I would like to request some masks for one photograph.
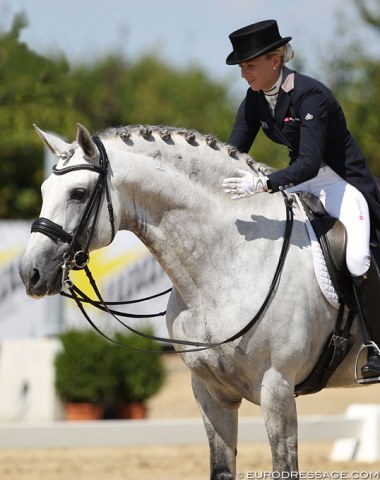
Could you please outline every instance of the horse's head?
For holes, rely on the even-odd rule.
[[[32,225],[32,233],[20,266],[20,274],[28,294],[37,297],[59,293],[61,289],[64,276],[71,268],[83,268],[88,260],[88,251],[102,247],[110,243],[115,235],[114,214],[112,207],[112,192],[108,183],[108,159],[102,143],[97,137],[92,138],[88,131],[82,126],[78,125],[76,142],[69,144],[54,135],[43,132],[35,127],[39,136],[58,159],[51,175],[42,185],[43,204],[40,216]],[[100,224],[105,225],[103,229],[97,228]]]

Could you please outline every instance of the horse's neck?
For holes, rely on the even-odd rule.
[[[175,130],[171,132],[170,141],[165,141],[159,136],[158,131],[154,131],[148,139],[140,134],[138,130],[133,130],[124,140],[120,134],[104,140],[108,152],[113,152],[111,164],[114,172],[114,181],[119,182],[117,189],[123,192],[122,196],[127,202],[124,209],[127,214],[132,213],[133,218],[126,219],[129,225],[134,219],[136,223],[160,224],[165,217],[176,215],[179,211],[186,210],[187,214],[207,210],[213,203],[218,204],[222,201],[227,201],[221,186],[222,180],[226,177],[235,174],[237,167],[241,166],[244,156],[240,155],[240,159],[233,159],[229,156],[227,146],[219,142],[211,148],[207,143],[204,137],[199,134],[192,142],[186,141],[184,133]],[[134,202],[132,212],[130,202]]]
[[[133,231],[155,256],[181,293],[186,292],[185,297],[192,297],[216,262],[216,256],[220,254],[220,242],[225,242],[225,237],[229,238],[237,237],[236,244],[243,239],[236,229],[236,218],[248,218],[252,212],[244,212],[244,207],[232,201],[224,194],[221,184],[224,178],[235,174],[238,162],[229,157],[228,153],[221,151],[225,146],[214,149],[200,142],[195,145],[188,144],[184,138],[173,135],[173,142],[167,143],[155,138],[149,141],[138,136],[129,137],[125,143],[119,138],[105,145],[110,156],[114,180],[119,193],[122,215],[121,229],[127,229]]]

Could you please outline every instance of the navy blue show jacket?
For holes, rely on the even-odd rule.
[[[236,147],[239,151],[247,153],[251,147],[260,128],[273,141],[288,147],[290,159],[289,166],[268,175],[271,187],[273,192],[295,186],[316,176],[323,162],[328,165],[341,177],[362,192],[369,206],[373,230],[378,230],[376,237],[380,240],[380,195],[373,177],[370,172],[363,154],[348,129],[342,108],[330,90],[319,81],[284,67],[283,78],[275,110],[274,118],[262,91],[256,92],[249,88],[246,96],[239,108],[234,126],[228,143]]]

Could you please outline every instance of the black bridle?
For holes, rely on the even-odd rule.
[[[91,164],[82,164],[70,166],[60,169],[53,167],[53,174],[62,175],[73,171],[87,169],[99,174],[98,180],[87,204],[77,228],[73,234],[66,232],[63,227],[48,219],[41,217],[34,221],[31,228],[31,232],[37,232],[46,235],[56,242],[60,241],[70,244],[63,257],[62,287],[66,286],[70,292],[70,295],[62,291],[61,295],[74,299],[78,307],[91,326],[104,337],[115,344],[128,348],[135,349],[120,343],[102,332],[92,321],[85,310],[83,303],[88,303],[111,315],[119,323],[133,333],[148,339],[171,344],[186,345],[194,348],[172,352],[179,353],[195,352],[217,347],[231,342],[239,338],[249,331],[259,319],[267,307],[274,293],[279,281],[289,247],[294,220],[293,205],[293,199],[283,192],[286,209],[286,224],[283,243],[277,266],[270,287],[261,307],[251,321],[235,334],[220,342],[201,342],[186,340],[162,338],[139,331],[124,323],[118,316],[133,318],[145,318],[165,315],[166,311],[149,315],[139,315],[129,314],[111,309],[109,305],[116,305],[136,303],[150,299],[168,293],[171,289],[156,295],[143,299],[125,302],[107,302],[103,299],[88,267],[89,259],[89,248],[99,214],[102,197],[105,192],[111,227],[111,243],[115,235],[114,214],[107,181],[109,162],[105,148],[99,137],[92,137],[99,150],[99,166]],[[78,270],[83,269],[86,274],[98,300],[92,300],[73,284],[69,277],[71,269]],[[80,244],[80,238],[90,221],[92,216],[93,218],[86,244],[84,246]],[[157,353],[157,350],[150,350],[136,349],[144,352]]]
[[[100,210],[102,198],[105,193],[111,228],[111,243],[115,236],[114,214],[107,180],[109,164],[107,153],[99,137],[92,137],[99,150],[99,166],[85,163],[58,169],[56,165],[52,166],[54,175],[63,175],[78,170],[88,170],[99,174],[97,182],[87,203],[78,226],[73,234],[66,232],[63,227],[52,221],[43,217],[37,219],[32,223],[31,232],[39,232],[53,239],[57,244],[59,240],[70,245],[64,255],[63,272],[62,279],[64,283],[68,277],[71,269],[82,269],[89,263],[89,249]],[[80,239],[84,231],[91,221],[91,217],[93,217],[86,244],[82,246]]]

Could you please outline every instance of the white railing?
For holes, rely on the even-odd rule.
[[[95,447],[165,445],[207,444],[206,435],[201,421],[193,419],[167,420],[114,420],[87,422],[64,422],[60,421],[40,423],[0,423],[0,448],[42,448],[75,447]],[[380,405],[351,405],[345,415],[316,415],[299,417],[299,442],[314,442],[335,441],[331,456],[332,460],[340,461],[344,460],[373,461],[380,460]],[[267,442],[267,436],[262,418],[243,418],[239,422],[239,443]]]

